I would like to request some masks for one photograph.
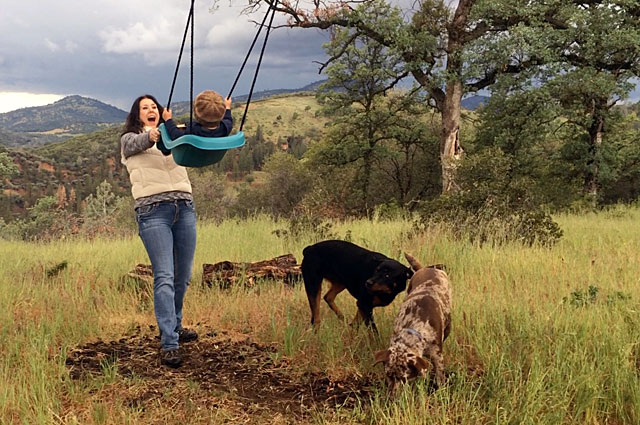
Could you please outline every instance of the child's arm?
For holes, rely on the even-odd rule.
[[[184,131],[180,130],[172,119],[172,112],[168,109],[164,109],[162,115],[164,121],[165,127],[170,136],[172,140],[174,140],[183,135],[184,135]]]
[[[219,128],[224,129],[225,133],[224,136],[228,136],[231,132],[233,125],[233,119],[231,113],[232,98],[229,97],[225,99],[226,110],[223,118],[220,123]]]

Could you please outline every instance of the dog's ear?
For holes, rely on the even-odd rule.
[[[429,365],[428,361],[426,360],[422,357],[418,357],[416,360],[416,368],[422,371],[423,370],[430,366]]]
[[[381,350],[374,353],[374,357],[375,361],[374,366],[380,363],[387,364],[390,358],[390,350],[386,349],[387,350]]]
[[[408,365],[411,371],[411,376],[415,377],[420,376],[424,376],[424,371],[429,365],[429,363],[422,357],[418,357],[414,360],[409,361]]]
[[[422,267],[419,261],[417,260],[412,256],[405,252],[404,255],[413,270],[417,271],[422,268]]]

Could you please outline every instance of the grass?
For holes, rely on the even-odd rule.
[[[373,367],[372,352],[383,347],[390,337],[393,318],[403,296],[388,307],[374,311],[382,342],[370,338],[366,330],[347,327],[322,306],[323,320],[317,333],[308,331],[309,311],[302,286],[290,291],[279,285],[263,285],[253,290],[234,289],[226,292],[201,288],[201,264],[222,261],[257,261],[292,252],[300,262],[302,249],[313,240],[313,234],[283,240],[272,233],[288,225],[263,216],[241,221],[228,220],[218,225],[200,224],[193,282],[186,299],[185,322],[251,335],[254,340],[277,345],[276,357],[290,359],[292,372],[316,371],[338,377],[372,375],[379,388],[372,400],[363,400],[360,407],[317,413],[308,423],[339,424],[640,424],[640,257],[637,250],[640,245],[639,209],[619,208],[595,214],[558,216],[565,237],[552,249],[510,245],[499,247],[480,246],[450,239],[444,231],[414,235],[409,221],[352,221],[332,224],[332,233],[401,260],[403,249],[425,262],[446,264],[454,289],[453,331],[445,346],[445,359],[450,385],[431,393],[423,381],[407,387],[396,402],[386,401],[380,367]],[[102,378],[70,381],[64,362],[68,349],[96,339],[117,339],[138,325],[154,324],[151,304],[142,304],[136,291],[122,290],[119,279],[137,263],[149,262],[137,236],[118,240],[58,241],[47,245],[0,241],[0,424],[75,424],[228,423],[233,416],[227,409],[183,403],[178,410],[159,402],[144,409],[124,405],[117,392],[125,386],[134,392],[138,381],[118,375],[118,362],[105,362]],[[336,299],[348,318],[355,313],[354,300],[345,293]],[[291,418],[258,417],[252,423],[290,423]],[[68,265],[54,276],[47,276],[47,271],[66,260]],[[202,391],[194,383],[188,391]]]
[[[248,134],[255,134],[258,126],[262,127],[265,139],[275,142],[281,139],[285,140],[290,135],[305,136],[314,135],[314,139],[323,131],[324,123],[328,120],[321,116],[316,116],[319,106],[314,95],[308,94],[296,94],[298,95],[277,96],[266,99],[251,102],[243,130]],[[234,110],[238,113],[236,120],[240,122],[245,105],[234,106]]]

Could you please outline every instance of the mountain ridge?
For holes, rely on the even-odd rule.
[[[25,148],[41,146],[63,141],[74,136],[91,133],[115,125],[121,125],[125,120],[128,112],[93,98],[76,95],[70,95],[48,105],[22,108],[0,114],[0,145],[13,148],[21,147]],[[260,100],[279,95],[315,91],[325,80],[317,81],[296,89],[277,89],[265,90],[253,93],[252,101]],[[189,114],[190,102],[186,100],[173,103],[171,108],[175,116]],[[234,96],[234,102],[244,102],[248,99],[248,95]]]
[[[112,125],[123,122],[126,117],[126,112],[98,100],[78,95],[69,95],[49,105],[22,108],[12,111],[0,114],[0,129],[3,133],[0,143],[12,147],[22,147],[37,146],[63,140],[75,135],[87,134]],[[12,134],[22,137],[11,137]]]
[[[77,135],[87,134],[116,125],[122,125],[127,116],[128,112],[103,102],[99,100],[78,95],[70,95],[48,105],[22,108],[0,114],[0,145],[12,148],[25,148],[42,146],[63,141]],[[273,97],[298,93],[315,93],[326,80],[320,80],[295,89],[274,89],[259,91],[252,94],[251,101],[258,101]],[[476,95],[463,99],[462,108],[473,110],[487,103],[489,97]],[[190,114],[190,101],[177,101],[170,106],[175,116]],[[233,96],[234,104],[246,103],[248,95]]]

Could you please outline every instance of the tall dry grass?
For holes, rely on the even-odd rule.
[[[332,224],[332,233],[398,259],[405,250],[426,263],[445,263],[454,288],[453,330],[444,350],[449,385],[431,393],[424,381],[408,387],[397,401],[386,401],[380,367],[373,367],[372,352],[386,345],[401,296],[391,306],[374,311],[382,341],[372,338],[366,330],[345,326],[323,304],[321,325],[316,333],[309,330],[309,310],[302,285],[292,290],[278,284],[263,284],[251,290],[237,289],[225,291],[200,287],[201,264],[222,261],[257,261],[292,252],[300,262],[302,249],[314,239],[313,232],[283,239],[273,232],[288,225],[263,216],[246,220],[200,225],[193,282],[186,300],[185,323],[248,334],[254,339],[279,346],[277,356],[290,357],[293,372],[312,370],[341,377],[369,374],[379,381],[380,391],[358,408],[316,415],[313,423],[370,424],[640,424],[640,249],[640,210],[620,207],[598,214],[556,216],[566,236],[555,247],[481,246],[451,239],[443,229],[415,235],[410,220],[378,221],[352,221]],[[119,279],[137,263],[149,262],[140,241],[134,236],[120,240],[58,241],[47,245],[0,241],[0,423],[48,424],[61,423],[105,424],[116,423],[144,424],[153,422],[148,412],[122,409],[117,399],[101,399],[94,394],[114,383],[136,386],[135,379],[127,381],[106,365],[103,377],[78,383],[69,381],[64,363],[68,348],[99,338],[115,340],[138,325],[154,324],[151,304],[142,302],[139,294],[122,286]],[[336,300],[347,316],[355,315],[354,300],[345,293]],[[62,415],[62,405],[86,405],[83,416]],[[65,260],[69,265],[53,277],[46,271]],[[220,411],[208,419],[211,423],[226,423],[225,411]]]

